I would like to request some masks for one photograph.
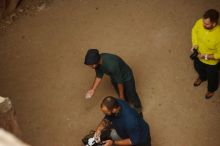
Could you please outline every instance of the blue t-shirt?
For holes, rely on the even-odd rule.
[[[147,123],[144,120],[134,109],[129,106],[127,102],[123,101],[124,100],[117,99],[117,101],[119,105],[121,108],[119,112],[116,116],[107,116],[106,114],[105,119],[106,119],[112,122],[112,127],[116,130],[118,135],[123,139],[127,139],[128,137],[131,141],[133,146],[134,145],[139,145],[148,143],[149,138],[150,136],[149,127]]]

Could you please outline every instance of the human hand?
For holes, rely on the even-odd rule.
[[[94,138],[97,143],[100,142],[101,131],[100,130],[96,130],[95,135],[94,133]]]
[[[101,133],[101,131],[100,130],[96,130],[95,134],[94,135],[95,138],[100,137]]]
[[[93,94],[94,96],[94,91],[95,90],[91,89],[87,91],[85,98],[88,99],[92,98]]]
[[[196,45],[191,48],[191,52],[195,52],[192,50],[197,49],[198,49],[198,46]]]
[[[113,141],[111,140],[105,140],[107,141],[103,141],[104,145],[105,146],[112,146],[113,145]]]
[[[198,57],[200,59],[204,59],[205,57],[205,55],[203,54],[198,54],[197,58]]]

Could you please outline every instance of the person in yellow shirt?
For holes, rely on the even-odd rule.
[[[199,19],[195,24],[192,30],[192,46],[191,50],[196,49],[198,53],[197,57],[194,60],[194,67],[197,72],[199,76],[194,83],[194,86],[199,86],[202,82],[207,80],[208,82],[208,90],[205,96],[206,100],[207,99],[211,98],[214,94],[218,87],[218,64],[220,60],[220,25],[218,25],[219,12],[217,10],[211,9],[204,13],[203,18]]]

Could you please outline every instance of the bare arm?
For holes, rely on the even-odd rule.
[[[115,145],[120,146],[131,146],[132,144],[131,140],[129,139],[124,139],[120,140],[114,141]]]
[[[103,146],[114,146],[112,145],[121,146],[131,146],[132,144],[131,140],[129,139],[124,139],[120,140],[112,141],[114,140],[108,140],[104,141],[105,145]]]
[[[96,77],[93,83],[93,87],[92,85],[91,89],[88,90],[86,94],[86,97],[84,97],[88,99],[91,98],[94,94],[96,89],[100,83],[102,79],[97,77]]]
[[[117,83],[119,94],[119,98],[124,100],[124,85],[120,83],[118,85]]]
[[[108,120],[104,119],[103,119],[98,126],[95,133],[95,137],[97,137],[101,135],[101,131],[106,127],[108,126],[110,122]]]
[[[100,78],[96,77],[91,88],[92,90],[96,90],[96,89],[99,85],[102,79],[103,78]]]

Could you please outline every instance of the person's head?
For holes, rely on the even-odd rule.
[[[203,25],[205,29],[212,29],[218,24],[219,12],[217,10],[213,9],[210,9],[206,11],[203,16]]]
[[[104,98],[101,104],[101,111],[106,115],[111,116],[115,116],[118,112],[120,108],[120,107],[116,99],[117,98],[115,98],[111,96],[108,96]]]
[[[89,66],[94,69],[97,68],[101,57],[98,50],[96,49],[89,49],[87,52],[86,56],[85,57],[84,64]]]

